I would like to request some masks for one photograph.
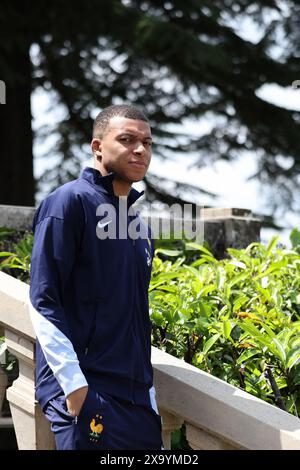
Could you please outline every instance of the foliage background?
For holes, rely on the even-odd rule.
[[[187,263],[183,252],[161,249],[157,249],[149,295],[152,312],[151,318],[153,323],[153,343],[158,347],[262,399],[298,416],[300,411],[300,277],[299,232],[295,229],[291,235],[293,250],[278,246],[278,238],[272,239],[267,247],[257,242],[242,250],[228,249],[229,258],[217,261],[207,248],[190,243],[188,248],[194,248],[197,254],[195,259]]]

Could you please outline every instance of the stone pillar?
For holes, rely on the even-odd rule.
[[[44,416],[39,405],[35,399],[35,372],[34,374],[35,363],[34,350],[35,346],[34,341],[27,338],[19,332],[15,332],[5,328],[5,335],[8,348],[11,353],[18,359],[19,365],[19,376],[7,390],[7,398],[9,402],[15,430],[19,450],[48,450],[55,449],[54,437],[50,429],[50,425]]]
[[[2,409],[4,398],[5,398],[6,390],[8,382],[8,378],[2,367],[1,362],[2,359],[4,364],[5,360],[5,350],[2,356],[0,356],[0,419],[2,415]],[[0,337],[4,337],[4,329],[1,324],[0,327]],[[0,345],[2,344],[1,342]]]
[[[8,382],[8,379],[6,374],[2,368],[0,363],[0,419],[2,415],[2,408]]]
[[[218,258],[224,258],[226,255],[226,249],[231,247],[238,249],[246,248],[251,242],[260,242],[260,237],[261,221],[257,218],[253,216],[251,211],[246,209],[232,208],[206,208],[201,210],[201,216],[204,220],[204,238],[208,243],[214,255]]]
[[[27,206],[3,205],[0,205],[0,227],[12,228],[18,230],[31,230],[32,222],[35,210],[35,207]]]
[[[183,418],[174,415],[164,410],[160,410],[160,414],[162,418],[162,434],[164,447],[167,451],[171,449],[171,433],[176,430],[181,428],[184,422]]]

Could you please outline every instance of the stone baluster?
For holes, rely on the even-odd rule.
[[[183,418],[174,415],[164,410],[160,410],[160,414],[162,418],[162,434],[164,447],[167,451],[171,449],[171,433],[176,430],[181,428],[184,422]]]
[[[8,382],[8,379],[6,374],[2,368],[0,363],[0,419],[2,415],[2,408]]]
[[[3,353],[3,357],[0,356],[0,419],[2,415],[2,408],[5,395],[8,382],[8,380],[7,376],[2,367],[1,363],[1,359],[4,358],[5,352]],[[0,324],[0,337],[4,336],[4,331],[3,326],[2,328]]]
[[[190,447],[195,450],[237,450],[237,448],[220,438],[202,429],[196,427],[190,424],[186,423],[186,438],[188,442]]]
[[[35,399],[35,391],[34,374],[35,360],[34,353],[35,347],[34,340],[29,339],[20,332],[16,332],[5,328],[5,335],[8,348],[11,353],[18,359],[19,365],[19,376],[7,390],[7,398],[9,402],[15,430],[19,450],[50,450],[55,448],[54,438],[49,425],[41,410],[39,405]]]

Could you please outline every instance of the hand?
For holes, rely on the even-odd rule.
[[[69,413],[74,417],[78,416],[80,412],[82,406],[85,400],[88,390],[88,386],[86,386],[76,390],[68,395],[66,399],[67,408]]]

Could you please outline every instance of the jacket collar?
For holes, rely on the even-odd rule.
[[[80,177],[88,181],[93,185],[97,187],[97,189],[104,193],[108,194],[116,200],[119,198],[114,194],[113,185],[113,180],[116,174],[112,172],[105,176],[102,176],[99,170],[91,167],[85,167],[81,173]],[[131,189],[128,196],[128,206],[130,206],[136,202],[136,200],[140,198],[144,193],[144,191],[140,192],[133,188]]]

